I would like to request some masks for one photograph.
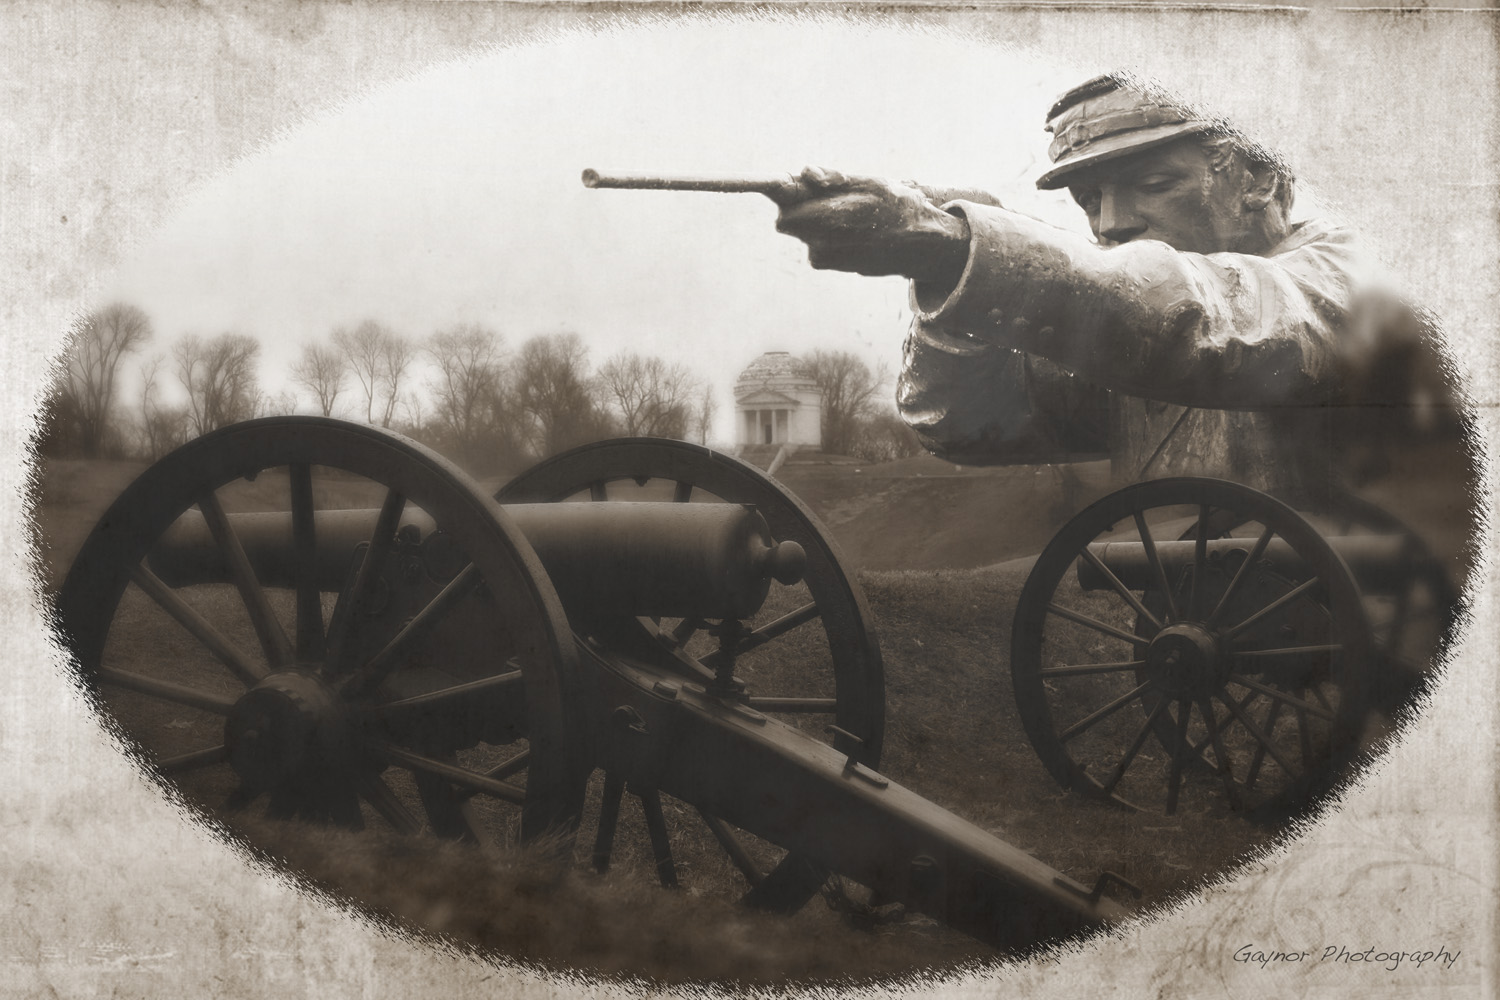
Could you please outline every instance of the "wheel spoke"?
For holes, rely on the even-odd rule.
[[[1285,702],[1300,712],[1307,712],[1329,721],[1334,721],[1334,715],[1332,711],[1299,699],[1287,692],[1264,684],[1239,674],[1230,674],[1227,679],[1231,682],[1258,692],[1271,698]]]
[[[1320,685],[1311,688],[1314,696],[1325,711],[1329,713],[1330,717],[1334,714],[1331,706]]]
[[[660,883],[665,888],[676,888],[678,882],[667,829],[658,791],[653,788],[636,792],[641,803]]]
[[[596,502],[602,502],[607,500],[607,487],[606,482],[602,480],[594,481],[589,484],[590,500]]]
[[[321,594],[318,588],[316,576],[317,547],[311,473],[311,467],[305,463],[293,463],[289,468],[293,546],[295,550],[296,582],[296,613],[295,638],[297,658],[304,662],[321,662],[326,654]]]
[[[1252,789],[1257,779],[1266,755],[1265,745],[1257,741],[1245,781],[1246,789]],[[1264,727],[1268,739],[1274,739],[1276,722],[1283,707],[1283,703],[1278,701],[1272,701],[1269,706]],[[1252,692],[1252,696],[1258,696],[1257,693]],[[1241,702],[1242,709],[1245,703]]]
[[[1201,616],[1201,605],[1203,590],[1203,577],[1207,568],[1207,546],[1209,530],[1210,508],[1208,504],[1200,504],[1196,532],[1193,569],[1190,584],[1188,617],[1193,620],[1199,620]]]
[[[174,775],[225,762],[229,759],[227,747],[221,744],[216,746],[171,757],[157,762],[156,767],[162,775]]]
[[[453,578],[437,595],[414,616],[390,642],[350,677],[343,688],[342,695],[346,700],[355,700],[367,692],[376,689],[410,653],[413,647],[425,640],[447,615],[472,593],[482,580],[477,568],[471,564]]]
[[[266,668],[249,657],[155,575],[143,565],[132,570],[131,579],[153,601],[183,626],[217,659],[230,669],[246,687],[253,686],[268,673]]]
[[[1148,681],[1112,701],[1071,726],[1059,735],[1059,741],[1065,743],[1116,711],[1151,688],[1152,684]]]
[[[1259,562],[1267,546],[1275,533],[1272,528],[1266,527],[1257,540],[1251,551],[1242,562],[1211,613],[1206,623],[1206,627],[1211,630],[1217,627],[1223,614],[1244,580],[1248,577],[1251,567]]]
[[[1163,626],[1156,616],[1146,608],[1130,589],[1125,586],[1118,578],[1090,548],[1086,547],[1082,551],[1082,555],[1105,579],[1119,596],[1140,616],[1150,623],[1154,631],[1160,631]]]
[[[497,781],[455,765],[417,754],[393,745],[385,744],[376,751],[390,763],[412,771],[434,775],[440,777],[461,788],[468,789],[517,805],[525,804],[525,791],[517,786],[505,782]]]
[[[1132,514],[1154,577],[1166,603],[1167,621],[1171,622],[1177,620],[1181,617],[1177,608],[1174,594],[1168,582],[1153,538],[1146,523],[1143,511],[1137,510]]]
[[[1223,739],[1219,722],[1215,716],[1211,698],[1205,695],[1200,700],[1200,707],[1217,760],[1217,768],[1224,783],[1226,795],[1230,802],[1232,808],[1238,808],[1241,800],[1240,792],[1233,775],[1233,764]]]
[[[1076,623],[1122,640],[1138,647],[1149,645],[1151,639],[1127,632],[1122,629],[1107,624],[1080,612],[1062,606],[1050,601],[1047,605],[1047,611]]]
[[[265,591],[260,584],[237,536],[215,494],[211,491],[199,497],[198,506],[225,560],[234,584],[238,590],[269,664],[274,668],[289,666],[295,657],[292,645],[270,605]]]
[[[1145,660],[1133,660],[1099,663],[1074,664],[1042,668],[1037,673],[1042,677],[1057,677],[1078,676],[1139,670],[1145,666]]]
[[[207,712],[227,716],[233,707],[234,699],[214,695],[178,684],[112,668],[100,667],[93,674],[99,681],[188,707],[197,708]]]
[[[673,502],[685,503],[690,501],[694,487],[692,483],[687,481],[677,481],[674,487]]]
[[[530,763],[530,750],[526,748],[483,774],[485,778],[498,781],[504,781],[526,769]],[[474,790],[466,789],[457,791],[457,797],[461,799],[467,799],[478,793]]]
[[[520,696],[523,692],[522,670],[516,669],[504,673],[414,696],[371,706],[367,710],[369,716],[385,721],[397,723],[457,705],[462,705],[476,696],[510,688]]]
[[[764,873],[749,855],[743,844],[724,821],[698,807],[698,812],[714,836],[736,867],[744,876],[752,888],[761,884],[765,877]]]
[[[700,630],[707,626],[701,618],[685,618],[671,631],[671,640],[675,648],[679,648],[683,646]]]
[[[746,701],[747,706],[758,711],[784,713],[823,714],[835,714],[837,710],[837,699],[830,697],[748,697]]]
[[[1233,658],[1256,659],[1263,659],[1280,657],[1303,656],[1329,654],[1342,652],[1343,648],[1342,644],[1324,644],[1293,647],[1289,647],[1255,650],[1239,650],[1232,653]]]
[[[1211,743],[1211,738],[1206,737],[1193,746],[1191,756],[1195,758],[1201,756],[1203,752]],[[1243,709],[1261,696],[1258,692],[1250,691],[1238,703],[1239,707]],[[1227,734],[1235,719],[1232,712],[1224,718],[1217,720],[1218,724],[1223,727],[1222,731]],[[1228,695],[1222,696],[1226,703],[1226,708]]]
[[[1178,803],[1183,769],[1187,747],[1187,731],[1189,727],[1192,708],[1192,702],[1185,698],[1179,702],[1179,713],[1177,721],[1177,739],[1171,761],[1168,783],[1168,790],[1165,811],[1168,815],[1174,814]]]
[[[716,650],[700,658],[700,663],[711,670],[716,669],[722,659],[731,653],[737,657],[760,647],[797,627],[817,619],[820,613],[816,603],[809,603],[788,613],[745,635],[738,644],[729,651],[722,649]]]
[[[606,770],[605,775],[599,822],[592,858],[592,866],[597,873],[602,874],[608,870],[612,853],[612,848],[625,786],[624,777],[617,771]]]
[[[504,780],[515,775],[529,766],[531,754],[529,749],[520,752],[485,773],[485,777],[495,780]]]
[[[1313,766],[1314,755],[1311,740],[1311,732],[1308,722],[1306,710],[1300,707],[1295,707],[1294,712],[1297,721],[1299,749],[1304,768],[1308,768]]]
[[[1223,700],[1246,730],[1283,770],[1290,778],[1296,778],[1300,772],[1290,764],[1277,748],[1271,738],[1260,729],[1249,716],[1248,712],[1243,710],[1224,691]]]
[[[415,834],[421,831],[422,825],[398,798],[385,780],[380,775],[373,775],[361,783],[360,797],[370,804],[394,829],[403,834]]]
[[[1224,631],[1223,637],[1227,639],[1233,638],[1271,614],[1295,601],[1320,583],[1320,578],[1314,576],[1303,582],[1229,629]]]
[[[388,552],[394,543],[395,535],[405,504],[405,498],[393,490],[389,490],[382,505],[376,526],[352,586],[346,594],[342,607],[330,627],[328,641],[330,675],[337,676],[346,671],[350,633],[360,608],[367,600],[373,590]]]
[[[1103,786],[1104,794],[1112,794],[1140,750],[1157,720],[1170,702],[1164,698],[1157,702],[1156,706],[1151,710],[1126,753],[1118,763]]]

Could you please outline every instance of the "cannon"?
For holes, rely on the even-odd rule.
[[[1062,787],[1117,805],[1175,812],[1194,780],[1248,813],[1282,817],[1305,810],[1336,789],[1387,724],[1414,702],[1428,675],[1426,670],[1453,627],[1460,600],[1442,564],[1416,535],[1383,510],[1351,496],[1336,498],[1310,514],[1248,487],[1218,480],[1181,478],[1146,481],[1109,494],[1071,519],[1043,550],[1023,589],[1013,621],[1010,671],[1025,732],[1045,767]]]
[[[660,882],[678,882],[662,796],[691,805],[744,881],[747,904],[794,912],[836,874],[1003,949],[1024,949],[1119,919],[1128,911],[1104,894],[1110,874],[1088,887],[899,785],[879,772],[885,697],[880,653],[860,590],[808,509],[751,466],[701,447],[661,440],[623,440],[586,446],[545,461],[490,496],[429,448],[374,428],[321,418],[272,418],[231,426],[188,443],[147,470],[114,502],[85,542],[57,597],[57,624],[88,690],[152,775],[175,797],[358,829],[373,825],[482,843],[511,835],[570,854],[581,829],[590,777],[602,770],[604,787],[590,810],[593,867],[608,868],[626,795],[639,803]]]

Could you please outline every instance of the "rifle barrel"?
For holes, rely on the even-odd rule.
[[[774,200],[795,197],[801,190],[801,184],[789,174],[755,177],[727,175],[671,176],[639,174],[605,174],[590,168],[582,171],[582,183],[589,188],[691,191],[700,191],[720,193],[756,193],[766,195]]]

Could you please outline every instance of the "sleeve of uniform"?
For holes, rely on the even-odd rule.
[[[897,387],[897,408],[930,452],[960,464],[979,465],[1048,462],[1099,456],[1107,451],[1108,394],[1043,359],[918,322],[913,324],[905,345],[903,363]]]
[[[1157,240],[1104,249],[1082,237],[1004,209],[957,201],[946,208],[966,218],[971,230],[970,252],[962,277],[952,290],[914,285],[918,331],[959,331],[981,343],[1035,354],[1105,388],[1184,405],[1225,409],[1249,409],[1326,404],[1338,382],[1350,344],[1339,343],[1353,294],[1349,246],[1336,240],[1311,241],[1271,257],[1224,253],[1207,255],[1179,252]]]

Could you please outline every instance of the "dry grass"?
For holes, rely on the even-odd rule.
[[[237,821],[235,828],[265,860],[298,876],[331,898],[352,906],[398,932],[496,959],[558,972],[672,982],[715,982],[763,985],[899,978],[924,968],[951,966],[966,959],[983,960],[984,950],[947,934],[929,921],[865,932],[848,926],[818,901],[791,918],[755,913],[724,898],[690,889],[670,893],[629,873],[615,872],[602,877],[537,852],[491,850],[429,839],[404,838],[382,831],[359,833],[260,818]]]

